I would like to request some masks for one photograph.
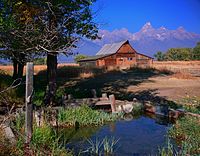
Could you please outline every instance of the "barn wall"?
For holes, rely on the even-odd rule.
[[[124,67],[137,66],[135,65],[142,67],[148,67],[152,65],[152,59],[144,55],[140,54],[139,54],[133,49],[129,43],[127,43],[123,45],[122,46],[115,54],[105,57],[99,59],[95,61],[90,61],[84,62],[85,65],[90,66],[96,66],[100,67],[105,66],[113,66]]]
[[[150,67],[152,65],[153,61],[153,59],[141,54],[137,54],[136,58],[137,64],[137,66],[144,67]]]
[[[97,60],[97,61],[96,65],[100,67],[105,66],[105,60],[104,59],[101,59]]]
[[[120,48],[116,54],[116,64],[119,66],[131,66],[136,65],[136,51],[130,46],[131,45],[127,43],[125,44]]]

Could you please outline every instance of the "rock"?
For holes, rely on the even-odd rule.
[[[8,110],[7,111],[7,107],[0,106],[0,114],[6,114]]]
[[[4,124],[2,124],[2,127],[4,131],[5,135],[6,138],[12,143],[16,143],[15,135],[14,134],[11,128],[9,128],[11,127]]]
[[[125,113],[129,113],[132,112],[133,108],[133,104],[127,104],[123,105],[123,110]]]
[[[152,113],[155,113],[156,111],[156,107],[148,103],[145,103],[144,106],[145,111]]]

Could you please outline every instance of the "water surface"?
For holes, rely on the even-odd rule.
[[[151,118],[145,115],[143,115],[128,121],[124,120],[115,122],[116,123],[110,123],[101,127],[88,127],[80,128],[76,130],[74,129],[66,129],[66,137],[70,138],[68,141],[67,148],[74,149],[78,153],[82,149],[87,149],[89,146],[87,139],[91,139],[93,140],[97,139],[101,140],[106,137],[111,138],[109,137],[113,137],[116,139],[120,139],[116,146],[115,153],[114,155],[125,156],[129,156],[158,155],[158,149],[162,147],[166,146],[166,137],[167,131],[171,125],[166,119],[160,118]],[[81,155],[87,155],[85,152]]]

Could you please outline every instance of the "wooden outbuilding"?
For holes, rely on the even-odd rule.
[[[133,49],[128,40],[117,43],[109,44],[105,44],[96,55],[97,56],[91,56],[87,58],[80,60],[79,63],[82,66],[89,66],[106,67],[110,66],[123,67],[137,66],[144,67],[150,67],[153,62],[153,58],[149,56],[142,54],[138,53],[135,49]]]

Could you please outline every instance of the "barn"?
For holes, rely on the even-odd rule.
[[[128,40],[117,43],[109,44],[105,44],[97,53],[95,56],[91,56],[84,59],[82,59],[79,61],[78,61],[81,66],[89,66],[106,67],[110,66],[123,67],[137,66],[144,67],[150,67],[153,62],[153,58],[137,52],[135,51],[137,50],[133,49]]]

